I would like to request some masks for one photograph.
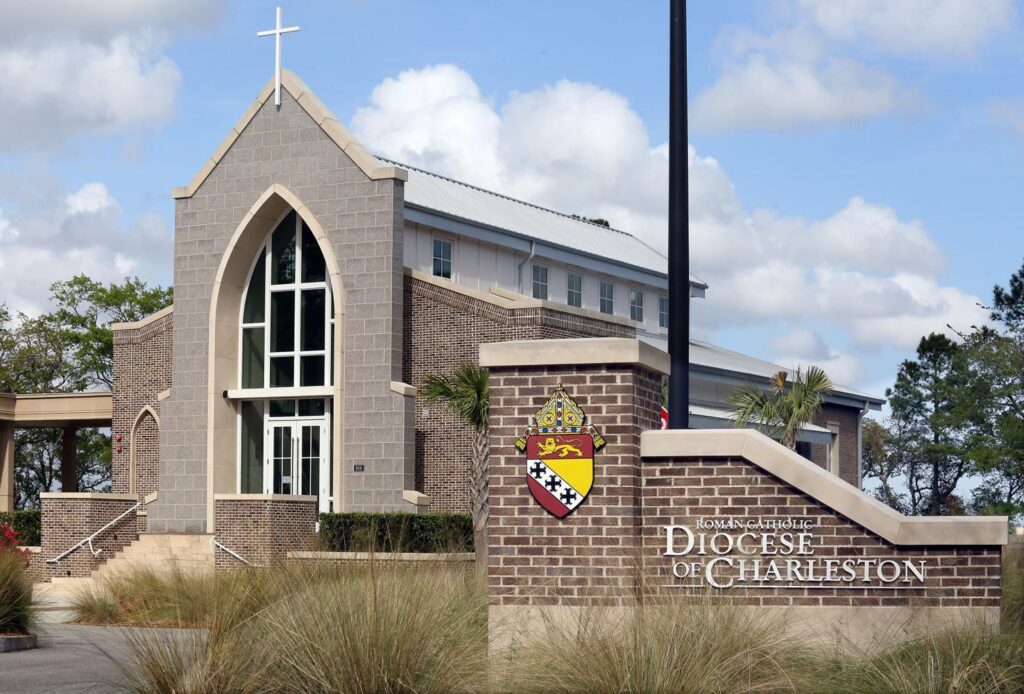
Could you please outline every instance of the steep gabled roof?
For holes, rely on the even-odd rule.
[[[295,73],[282,69],[281,86],[300,106],[370,179],[396,178],[405,181],[407,172],[397,167],[383,164],[358,142],[306,84]],[[172,196],[176,199],[191,197],[202,184],[259,111],[274,93],[274,81],[272,77],[255,100],[188,185],[172,189]]]

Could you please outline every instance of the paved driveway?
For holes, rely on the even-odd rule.
[[[40,628],[40,649],[0,654],[0,691],[4,694],[102,692],[111,690],[119,679],[117,665],[99,649],[124,662],[126,632],[154,633],[160,630],[126,629],[58,624],[43,624]]]

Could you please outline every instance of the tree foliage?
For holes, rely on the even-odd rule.
[[[875,492],[881,500],[898,509],[917,514],[951,514],[969,510],[975,513],[1024,517],[1024,265],[1011,276],[1006,286],[994,286],[989,326],[972,326],[955,341],[935,333],[922,338],[915,358],[901,363],[894,386],[887,393],[892,414],[881,431],[864,429],[864,477],[876,479],[881,487]],[[958,486],[969,477],[975,484],[968,504],[961,498]],[[898,490],[897,478],[906,488],[905,495]],[[869,446],[869,439],[882,442],[877,446]]]
[[[797,436],[800,429],[812,421],[821,409],[824,396],[832,390],[832,382],[824,371],[812,365],[805,373],[798,368],[791,384],[788,380],[788,372],[780,371],[770,379],[768,391],[758,384],[748,383],[736,389],[729,400],[736,415],[736,427],[758,426],[792,450],[796,450]]]
[[[113,336],[110,323],[138,320],[168,305],[172,295],[169,288],[150,287],[137,278],[127,278],[120,283],[100,284],[81,274],[69,280],[51,285],[51,299],[55,310],[39,316],[15,315],[4,305],[0,303],[0,392],[24,393],[67,392],[95,389],[109,390],[113,383]],[[17,429],[15,436],[15,479],[18,508],[37,507],[40,492],[52,491],[59,486],[62,446],[61,431],[54,429]],[[110,436],[104,429],[84,428],[78,431],[77,482],[81,491],[99,491],[109,487],[111,452]]]
[[[425,377],[421,391],[426,402],[442,404],[473,429],[474,437],[470,468],[470,510],[473,521],[475,550],[478,558],[478,566],[486,565],[486,527],[489,514],[488,498],[489,458],[488,427],[489,421],[489,374],[486,369],[470,363],[463,363],[448,376],[431,374]]]

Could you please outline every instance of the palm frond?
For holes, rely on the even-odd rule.
[[[489,375],[487,370],[468,362],[458,366],[448,377],[432,374],[426,376],[421,387],[421,393],[427,402],[442,404],[465,422],[479,431],[486,430],[488,423],[489,397]]]

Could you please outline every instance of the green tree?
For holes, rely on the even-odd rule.
[[[173,290],[159,286],[151,287],[138,278],[126,278],[121,282],[104,285],[83,275],[78,275],[69,280],[51,285],[52,300],[57,309],[51,317],[73,348],[75,364],[91,386],[111,388],[113,384],[113,336],[110,323],[137,321],[168,306],[172,302]]]
[[[903,465],[900,457],[896,452],[894,444],[898,439],[883,424],[875,420],[864,418],[862,425],[862,467],[864,479],[877,479],[879,486],[874,493],[880,501],[903,513],[909,512],[906,493],[898,491],[898,479],[902,473]]]
[[[993,290],[993,302],[990,315],[993,325],[976,328],[963,338],[972,373],[978,382],[977,394],[985,396],[975,398],[974,407],[984,414],[980,435],[972,453],[982,481],[973,494],[971,505],[975,512],[1002,514],[1019,517],[1024,515],[1024,265],[1011,276],[1006,288],[996,284]]]
[[[424,380],[421,392],[428,403],[441,403],[458,417],[473,430],[473,447],[470,464],[470,510],[473,521],[474,539],[478,567],[486,567],[487,547],[486,527],[489,515],[488,497],[489,455],[488,429],[489,415],[489,378],[488,371],[471,363],[464,363],[447,376],[428,374]]]
[[[50,287],[55,311],[36,317],[19,314],[14,317],[6,306],[0,304],[0,392],[29,393],[78,391],[97,388],[110,389],[113,381],[113,336],[110,323],[138,320],[168,305],[171,299],[171,290],[147,285],[136,277],[105,285],[80,275],[65,282],[58,282]],[[19,508],[38,506],[40,492],[54,490],[60,477],[61,431],[53,429],[18,429],[15,436],[15,474]],[[110,480],[110,437],[106,430],[94,428],[79,429],[76,477],[81,491],[98,491],[108,488]]]
[[[910,513],[925,515],[948,515],[959,502],[954,498],[958,483],[975,470],[976,447],[982,443],[980,435],[984,414],[976,404],[985,397],[984,384],[971,376],[967,352],[963,347],[942,334],[933,333],[921,339],[914,359],[907,359],[899,366],[895,385],[886,392],[891,409],[891,430],[895,430],[894,451],[907,483]]]
[[[821,409],[824,396],[832,390],[832,383],[826,373],[818,367],[811,366],[805,373],[797,369],[794,380],[790,384],[788,371],[779,371],[770,379],[768,391],[758,384],[750,383],[738,387],[731,396],[730,403],[736,415],[736,427],[758,426],[792,450],[796,450],[797,434],[800,429],[812,421]]]

